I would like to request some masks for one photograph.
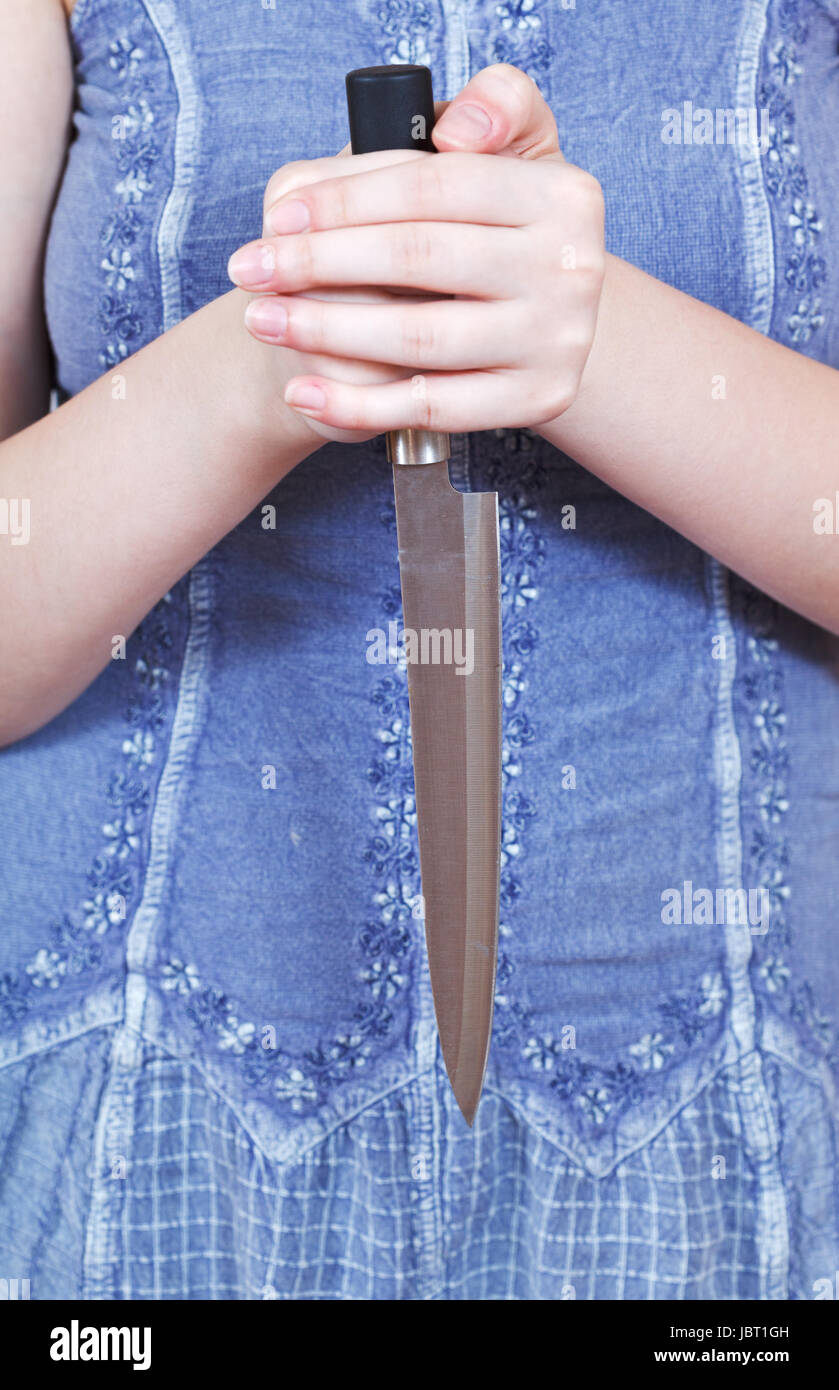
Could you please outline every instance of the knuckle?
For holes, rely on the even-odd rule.
[[[589,220],[601,220],[604,214],[604,198],[602,188],[598,180],[587,171],[573,167],[573,181],[570,186],[571,194],[578,210]]]
[[[551,282],[556,285],[561,296],[570,295],[573,304],[599,297],[606,268],[606,256],[602,238],[587,228],[566,240],[561,229],[548,225],[544,234],[537,238],[537,253],[544,258]]]
[[[587,226],[594,225],[601,229],[605,218],[605,205],[602,187],[597,179],[586,171],[568,163],[546,161],[544,166],[548,176],[548,198],[553,208],[567,216],[571,212],[575,220]]]
[[[434,359],[438,343],[438,335],[432,320],[425,314],[420,311],[413,315],[407,317],[403,329],[402,347],[406,363],[422,367],[431,363]]]
[[[427,393],[423,392],[417,398],[414,411],[415,417],[415,427],[430,430],[435,430],[439,428],[438,419],[438,412],[436,406]]]
[[[365,419],[363,409],[359,406],[348,404],[341,413],[340,422],[336,420],[336,424],[341,428],[353,431],[361,431],[368,427],[368,423]]]
[[[529,101],[533,83],[531,78],[521,69],[508,62],[500,62],[487,66],[482,75],[505,82],[523,101]]]
[[[312,237],[302,235],[293,238],[293,245],[289,247],[290,255],[288,266],[290,276],[297,285],[313,285],[316,275],[316,259]]]
[[[528,346],[527,359],[535,361],[543,360],[542,353],[553,350],[557,336],[557,322],[561,315],[556,300],[536,297],[526,303],[522,317],[521,331],[516,340]]]
[[[445,155],[441,158],[438,154],[436,158],[421,159],[416,162],[412,178],[412,185],[411,193],[416,207],[420,216],[427,215],[436,209],[445,196],[448,164]]]
[[[589,307],[599,301],[605,272],[605,254],[596,247],[577,242],[547,249],[547,258],[551,282],[555,287],[551,308],[555,314],[558,310],[566,322],[575,315],[588,311]]]
[[[544,189],[544,196],[549,214],[556,216],[564,212],[568,205],[569,187],[569,166],[559,161],[545,160],[539,170],[539,176],[545,178]]]
[[[606,261],[604,252],[598,248],[587,253],[586,263],[578,267],[576,272],[578,287],[586,303],[598,299],[601,291],[605,274]]]
[[[410,279],[417,271],[423,271],[432,261],[432,239],[427,228],[421,223],[405,223],[396,225],[391,236],[390,250],[392,270],[397,277]]]
[[[429,393],[429,380],[424,374],[415,374],[410,379],[411,412],[410,410],[411,427],[429,429],[436,429],[440,427],[438,423],[438,411],[434,402]]]
[[[263,213],[266,213],[282,195],[282,190],[281,177],[282,171],[271,176],[265,189],[263,200]]]
[[[267,211],[276,202],[297,186],[297,181],[305,161],[292,161],[273,174],[267,184],[263,201],[263,212]]]
[[[509,63],[503,62],[490,65],[481,75],[490,78],[491,89],[497,94],[503,93],[503,104],[506,115],[517,125],[524,127],[531,112],[533,97],[534,81],[522,70]]]
[[[577,394],[577,377],[575,373],[567,372],[560,372],[548,382],[543,390],[537,393],[537,409],[541,412],[539,419],[543,422],[565,413],[573,403]]]
[[[323,302],[316,300],[298,301],[292,314],[290,314],[289,329],[294,329],[299,342],[309,352],[322,352],[327,338],[327,307]]]
[[[495,75],[501,77],[505,77],[509,80],[520,81],[525,75],[522,70],[507,62],[498,62],[489,66],[483,71],[487,74]]]
[[[348,226],[354,219],[352,215],[351,202],[347,179],[339,177],[332,181],[328,190],[324,190],[326,194],[326,202],[328,206],[328,225],[340,227]],[[315,226],[320,224],[315,215],[315,204],[313,200],[313,216],[315,216]],[[312,197],[314,201],[316,194],[316,190],[312,190]]]

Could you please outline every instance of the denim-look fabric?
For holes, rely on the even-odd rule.
[[[392,490],[383,442],[322,448],[275,489],[276,528],[257,509],[154,609],[108,669],[68,711],[0,759],[3,955],[0,977],[0,1275],[30,1279],[32,1297],[805,1299],[819,1296],[838,1270],[836,1123],[839,861],[839,642],[763,596],[524,428],[456,436],[451,476],[458,486],[500,490],[505,663],[503,930],[493,1046],[485,1095],[472,1133],[456,1111],[440,1061],[423,947],[404,670],[365,661],[367,631],[400,618]],[[566,153],[603,182],[610,250],[808,355],[839,366],[838,0],[707,0],[665,5],[646,0],[316,0],[80,0],[73,22],[78,96],[76,134],[53,223],[45,278],[59,386],[72,394],[227,288],[227,256],[260,230],[263,185],[281,163],[336,152],[347,140],[343,78],[349,67],[407,60],[431,64],[438,97],[452,96],[485,64],[504,59],[530,72],[554,110]],[[766,891],[770,929],[662,921],[661,894],[684,885]],[[662,111],[765,107],[767,146],[663,142]],[[720,432],[737,402],[733,387],[718,404]]]

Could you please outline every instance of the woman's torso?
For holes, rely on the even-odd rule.
[[[145,1134],[123,1094],[149,1054],[216,1097],[256,1160],[293,1172],[351,1138],[357,1125],[378,1199],[406,1213],[418,1270],[408,1292],[461,1296],[439,1231],[489,1185],[521,1180],[521,1139],[507,1135],[508,1116],[530,1137],[535,1212],[596,1272],[577,1296],[806,1296],[836,1253],[831,1160],[803,1189],[796,1134],[803,1126],[832,1145],[829,1094],[836,1067],[839,742],[836,641],[759,594],[524,428],[456,437],[451,477],[460,488],[497,488],[501,507],[505,661],[504,836],[501,952],[493,1047],[475,1141],[464,1133],[442,1083],[422,942],[405,671],[367,662],[368,632],[400,620],[395,524],[384,444],[323,447],[267,497],[276,525],[258,508],[154,609],[117,660],[65,715],[4,755],[0,769],[5,954],[0,1055],[18,1064],[103,1031],[112,1050],[91,1064],[105,1089],[97,1123]],[[60,387],[71,394],[225,290],[228,254],[259,231],[263,185],[280,164],[338,151],[347,139],[342,76],[351,67],[404,60],[431,64],[438,97],[452,97],[481,66],[507,60],[530,72],[553,109],[566,155],[602,180],[610,250],[795,348],[839,367],[839,177],[826,110],[836,112],[837,7],[808,1],[664,7],[528,0],[381,0],[264,6],[238,0],[80,0],[73,21],[78,87],[76,134],[54,218],[46,271],[47,307]],[[765,109],[767,148],[723,141],[701,144],[702,110]],[[696,893],[751,889],[752,926],[702,920]],[[545,1250],[535,1296],[553,1297],[582,1276]],[[480,1297],[515,1283],[517,1255],[501,1235]],[[720,1231],[716,1264],[690,1263],[712,1209]],[[102,1185],[91,1217],[110,1235],[126,1214]],[[567,1231],[568,1199],[557,1200],[558,1175],[590,1192]],[[676,1225],[661,1213],[669,1183],[691,1188]],[[693,922],[668,918],[661,899],[669,891],[693,902]],[[660,1219],[658,1268],[648,1269],[649,1211]],[[88,1287],[117,1288],[101,1251]],[[406,1152],[421,1174],[391,1190]],[[727,1188],[710,1171],[732,1145]],[[336,1287],[354,1289],[346,1249]],[[719,399],[720,431],[737,402]],[[143,1294],[140,1253],[130,1288]],[[265,1284],[287,1295],[277,1268]]]

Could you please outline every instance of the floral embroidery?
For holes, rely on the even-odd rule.
[[[721,1018],[728,992],[721,974],[706,974],[696,988],[676,991],[657,1006],[661,1026],[650,1030],[628,1049],[632,1061],[601,1067],[588,1062],[550,1037],[540,1037],[530,1028],[526,1010],[511,1000],[507,986],[515,969],[504,944],[513,935],[507,925],[501,927],[497,1025],[501,1042],[517,1042],[522,1060],[543,1076],[556,1095],[577,1105],[579,1115],[595,1127],[644,1095],[648,1077],[671,1065]],[[785,91],[802,73],[795,46],[807,37],[796,0],[784,0],[779,11],[784,37],[773,49],[770,58],[771,83],[763,98],[770,111],[770,144],[766,154],[767,186],[785,206],[788,241],[784,278],[793,299],[786,323],[792,342],[806,343],[824,322],[817,294],[825,279],[825,265],[818,249],[823,223],[808,196],[807,179],[794,138],[794,110]],[[757,667],[746,686],[753,703],[752,767],[763,776],[756,802],[761,822],[753,840],[753,857],[761,872],[752,876],[768,893],[782,930],[776,940],[785,940],[786,876],[786,850],[779,830],[788,809],[785,716],[772,660],[777,644],[766,631],[758,632],[750,649]],[[515,868],[531,803],[519,790],[512,798],[510,779],[522,776],[525,749],[535,736],[527,716],[518,707],[527,683],[527,666],[538,644],[538,632],[527,619],[505,639],[504,707],[509,713],[504,752],[505,794],[502,907],[512,908],[520,890]],[[538,594],[538,572],[543,554],[535,527],[535,507],[525,493],[538,491],[539,477],[522,475],[523,489],[513,495],[502,519],[503,591],[508,618],[525,614]],[[811,988],[804,986],[791,994],[790,1012],[822,1038],[827,1032],[826,1021],[815,1011]],[[780,997],[789,989],[790,971],[778,952],[762,962],[759,973],[764,991]],[[502,4],[497,7],[505,30],[536,28],[532,6]],[[493,58],[525,65],[501,40],[495,47]],[[518,436],[509,437],[506,446],[516,448]]]
[[[123,36],[109,45],[109,65],[120,79],[133,76],[146,55],[143,49],[136,45],[127,37]]]
[[[131,643],[139,648],[132,665],[137,688],[126,712],[130,735],[122,743],[124,768],[113,774],[106,789],[110,810],[101,829],[102,843],[87,875],[88,895],[79,908],[67,912],[51,931],[49,944],[40,948],[21,971],[0,977],[0,1022],[13,1023],[27,1013],[40,992],[58,989],[66,980],[98,968],[104,959],[103,941],[111,940],[125,923],[139,887],[142,842],[151,799],[151,776],[156,762],[158,734],[165,720],[161,689],[168,675],[166,666],[172,641],[166,610],[171,600],[168,595],[139,627]],[[158,672],[155,684],[149,682],[146,675],[151,668]]]
[[[0,976],[0,1022],[13,1024],[26,1013],[30,1005],[27,990],[27,983],[16,973],[7,972]]]
[[[359,976],[367,991],[367,1001],[357,1007],[351,1024],[334,1038],[299,1057],[263,1044],[254,1027],[243,1036],[240,1005],[213,986],[203,986],[195,969],[173,959],[163,969],[163,987],[189,996],[188,1012],[197,1028],[213,1032],[220,1047],[235,1037],[251,1083],[272,1089],[275,1098],[296,1113],[307,1113],[322,1102],[327,1092],[366,1064],[374,1042],[386,1038],[392,1028],[392,1007],[410,984],[413,961],[419,945],[421,905],[408,695],[404,654],[394,668],[378,680],[370,698],[380,722],[374,736],[375,752],[367,775],[373,796],[373,827],[363,857],[374,879],[372,902],[377,915],[364,925],[357,939],[363,961]],[[490,471],[488,486],[500,488],[502,603],[505,620],[503,691],[506,713],[503,751],[504,807],[502,837],[501,911],[512,909],[522,891],[517,866],[528,827],[537,812],[533,800],[517,785],[525,752],[536,735],[522,704],[530,663],[538,649],[538,631],[527,612],[538,594],[538,573],[545,560],[545,545],[535,526],[536,512],[529,495],[543,482],[543,468],[530,430],[499,430],[494,433],[505,446]],[[522,1008],[509,1000],[504,987],[514,972],[505,944],[512,932],[502,922],[498,972],[498,1028],[502,1037],[520,1036],[526,1060],[552,1074],[567,1055],[554,1039],[536,1037]],[[597,1124],[605,1117],[611,1094],[598,1070],[580,1066],[577,1087],[581,1109]],[[381,606],[388,620],[401,614],[399,587],[392,586],[381,595]],[[395,514],[392,502],[383,511],[381,519],[395,537]]]
[[[637,1044],[630,1046],[629,1052],[638,1057],[645,1070],[656,1070],[662,1067],[666,1059],[673,1051],[673,1045],[665,1041],[662,1033],[658,1032],[654,1034],[646,1034]]]
[[[644,1097],[654,1075],[673,1065],[701,1038],[720,1026],[727,992],[721,974],[707,973],[696,987],[675,992],[660,1003],[658,1023],[628,1049],[627,1056],[605,1067],[585,1060],[562,1039],[540,1034],[510,988],[515,972],[510,921],[522,892],[521,873],[528,834],[539,808],[522,778],[538,733],[525,707],[533,663],[539,655],[539,629],[533,617],[547,551],[538,529],[537,497],[545,481],[544,464],[532,430],[495,430],[497,448],[488,465],[486,484],[500,493],[504,652],[502,686],[505,714],[502,764],[503,798],[500,899],[502,911],[496,998],[496,1040],[519,1056],[522,1065],[575,1111],[581,1125],[597,1128]],[[173,958],[161,967],[162,988],[185,999],[187,1013],[198,1032],[214,1036],[218,1049],[240,1060],[248,1081],[300,1116],[314,1112],[335,1086],[357,1075],[393,1030],[394,1009],[411,986],[414,962],[420,949],[421,902],[406,671],[403,657],[377,680],[370,697],[377,721],[368,778],[373,800],[372,826],[362,857],[372,877],[371,915],[358,934],[362,996],[349,1021],[330,1039],[299,1055],[285,1051],[245,1018],[241,1004],[212,984],[202,982],[195,966]],[[768,701],[760,711],[761,725],[770,734],[783,727],[783,711]],[[381,595],[381,606],[388,620],[400,615],[399,586],[391,586]],[[396,517],[391,503],[380,518],[394,532]]]
[[[105,343],[99,356],[100,364],[106,370],[118,364],[138,348],[144,325],[140,305],[142,270],[134,258],[134,248],[141,225],[139,206],[152,188],[152,172],[161,152],[154,138],[154,113],[149,101],[150,85],[142,70],[146,54],[144,49],[124,35],[110,43],[109,63],[123,89],[127,104],[114,121],[113,140],[119,177],[114,190],[118,202],[105,221],[100,236],[103,253],[100,264],[105,290],[99,305],[99,320]]]
[[[386,62],[394,64],[404,63],[431,66],[431,56],[426,42],[433,25],[431,10],[426,0],[386,0],[378,9],[377,16],[387,38],[389,50],[386,55]]]
[[[362,858],[373,879],[371,902],[376,914],[362,926],[357,938],[361,959],[358,979],[366,991],[351,1018],[332,1038],[297,1056],[273,1045],[270,1036],[260,1034],[257,1024],[241,1021],[241,1005],[213,985],[203,986],[195,967],[173,958],[162,966],[162,988],[188,998],[187,1012],[197,1030],[212,1033],[219,1048],[242,1058],[246,1076],[253,1086],[270,1089],[275,1099],[299,1115],[312,1112],[333,1087],[353,1077],[366,1064],[375,1044],[384,1041],[391,1032],[394,1004],[411,982],[412,961],[419,944],[421,905],[418,855],[415,846],[416,816],[410,736],[410,719],[405,658],[403,653],[393,669],[377,681],[370,698],[377,722],[368,779],[373,798],[372,829]],[[379,601],[387,619],[397,618],[402,609],[398,584],[383,592]],[[391,502],[380,518],[395,538],[395,512]]]
[[[173,958],[161,967],[161,983],[165,990],[188,997],[187,1014],[197,1031],[212,1034],[219,1050],[241,1059],[247,1081],[256,1087],[270,1090],[275,1099],[298,1114],[309,1113],[323,1101],[331,1087],[354,1076],[372,1053],[372,1041],[382,1039],[389,1030],[391,1016],[381,1000],[392,997],[404,983],[404,978],[397,981],[393,963],[382,958],[361,975],[368,981],[373,1002],[357,1006],[351,1024],[336,1035],[331,1042],[319,1044],[299,1057],[273,1045],[269,1030],[240,1017],[241,1009],[223,990],[202,983],[195,967]]]
[[[506,31],[512,28],[523,29],[536,29],[541,25],[541,19],[535,13],[535,0],[506,0],[506,3],[496,4],[496,13],[500,20],[502,29]]]
[[[513,1047],[531,1074],[536,1073],[559,1098],[574,1105],[580,1124],[599,1129],[612,1117],[644,1096],[650,1075],[674,1063],[719,1021],[726,999],[726,988],[721,974],[706,974],[697,987],[674,992],[658,1005],[660,1024],[628,1048],[629,1056],[610,1065],[598,1065],[581,1058],[575,1049],[533,1029],[527,1010],[514,1000],[508,988],[516,970],[509,949],[513,934],[508,920],[521,893],[519,861],[523,858],[528,829],[538,808],[520,784],[529,748],[538,735],[524,707],[531,663],[538,657],[539,633],[532,616],[539,593],[539,574],[546,557],[545,543],[538,530],[537,498],[544,481],[542,464],[533,449],[534,435],[531,430],[495,430],[495,436],[503,445],[503,456],[489,465],[488,486],[499,488],[504,636],[503,696],[505,715],[502,761],[503,791],[500,942],[496,1002],[496,1035],[501,1046]],[[768,707],[762,712],[768,727],[777,727],[781,712]]]
[[[721,1021],[727,993],[721,974],[706,974],[696,987],[675,992],[659,1005],[657,1022],[627,1049],[627,1057],[605,1067],[589,1063],[552,1036],[540,1036],[508,988],[515,974],[509,921],[521,893],[520,867],[537,806],[521,782],[529,751],[538,736],[524,707],[532,662],[538,658],[539,632],[532,619],[545,553],[534,500],[542,483],[530,430],[495,431],[507,458],[497,461],[492,486],[503,480],[501,511],[502,584],[505,621],[503,688],[505,715],[501,905],[496,1028],[501,1043],[515,1046],[525,1067],[540,1075],[557,1096],[572,1103],[583,1122],[596,1127],[645,1095],[654,1075],[671,1066]],[[364,1068],[375,1044],[391,1034],[394,1006],[409,986],[418,938],[416,926],[419,885],[407,692],[403,669],[380,678],[371,697],[378,721],[374,755],[368,774],[374,803],[373,826],[363,857],[374,881],[371,918],[358,934],[364,995],[347,1026],[300,1057],[264,1045],[255,1024],[242,1020],[242,1007],[212,985],[203,985],[194,967],[172,959],[163,968],[163,986],[184,997],[194,1026],[214,1033],[219,1049],[241,1058],[248,1078],[296,1113],[310,1113],[332,1088]],[[800,76],[797,46],[806,35],[795,2],[785,0],[780,11],[784,36],[768,54],[770,141],[765,157],[767,187],[784,210],[787,245],[784,276],[790,298],[787,326],[792,342],[806,342],[823,322],[817,294],[826,278],[819,248],[823,227],[810,198],[795,138],[794,111],[786,92]],[[767,773],[759,805],[764,837],[754,842],[762,867],[761,882],[783,908],[790,891],[770,832],[782,823],[788,807],[779,742],[783,742],[784,716],[779,702],[766,696],[755,706],[755,759]],[[537,0],[508,0],[493,6],[501,31],[493,42],[490,61],[509,61],[536,76],[547,71],[553,52],[545,37]],[[376,11],[388,42],[386,62],[428,62],[432,15],[424,0],[385,0]],[[127,294],[131,287],[131,260],[110,253],[103,267],[110,293]],[[778,993],[788,988],[788,971],[782,960],[770,959],[762,967],[765,990]],[[398,587],[381,596],[387,618],[400,614]],[[123,211],[128,215],[144,189],[137,183],[126,186]],[[110,221],[128,249],[137,223]],[[137,138],[150,137],[138,102]],[[141,766],[144,747],[134,741],[132,754]],[[797,997],[799,1012],[809,1007],[805,991]],[[148,175],[149,159],[136,166]],[[382,518],[393,525],[392,508]]]
[[[60,956],[58,952],[41,949],[37,954],[33,961],[26,966],[26,971],[30,975],[33,986],[40,988],[46,985],[52,988],[56,988],[67,969],[67,961]]]
[[[766,75],[760,89],[760,106],[769,111],[768,146],[764,153],[765,184],[778,205],[783,246],[781,260],[788,301],[784,321],[790,343],[798,348],[806,345],[825,323],[820,294],[827,278],[826,263],[820,251],[822,223],[817,211],[808,197],[808,181],[795,136],[795,107],[788,93],[803,73],[798,46],[807,40],[808,24],[802,15],[798,0],[783,0],[777,12],[781,35],[770,48],[766,62]]]
[[[185,964],[177,958],[173,958],[162,967],[162,987],[167,991],[174,991],[182,995],[188,996],[193,990],[198,988],[200,983],[197,972],[194,966]]]
[[[555,51],[543,35],[543,20],[537,9],[537,0],[496,0],[493,6],[495,17],[500,25],[501,33],[494,37],[490,51],[490,62],[513,64],[534,77],[540,75],[544,77],[548,75]]]
[[[789,856],[785,822],[789,808],[788,781],[789,758],[787,745],[783,674],[778,658],[778,642],[775,634],[778,606],[768,597],[739,580],[734,591],[745,629],[745,667],[741,682],[747,727],[751,730],[748,767],[754,778],[752,804],[744,812],[744,836],[751,883],[766,890],[770,904],[770,930],[765,936],[754,938],[755,988],[768,1005],[789,1015],[797,1024],[802,1035],[822,1053],[835,1053],[839,1064],[839,1038],[819,1010],[809,983],[794,984],[788,960],[790,943],[788,866]]]

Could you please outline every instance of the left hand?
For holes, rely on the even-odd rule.
[[[563,159],[552,114],[533,81],[519,69],[501,63],[481,71],[443,111],[431,136],[440,154],[403,151],[294,163],[274,176],[266,201],[265,236],[247,248],[261,270],[247,278],[241,253],[231,258],[230,275],[242,288],[265,295],[249,307],[248,326],[255,338],[302,352],[386,364],[385,379],[374,385],[318,375],[296,376],[288,385],[285,398],[323,438],[365,438],[403,426],[456,432],[540,425],[560,416],[575,400],[593,339],[605,264],[602,193],[596,179]],[[376,302],[330,298],[333,293],[375,285],[390,290]],[[484,112],[486,129],[461,125],[458,118],[466,107]],[[306,230],[282,233],[282,220],[302,214],[309,219]],[[319,388],[323,404],[294,403],[296,392]]]

